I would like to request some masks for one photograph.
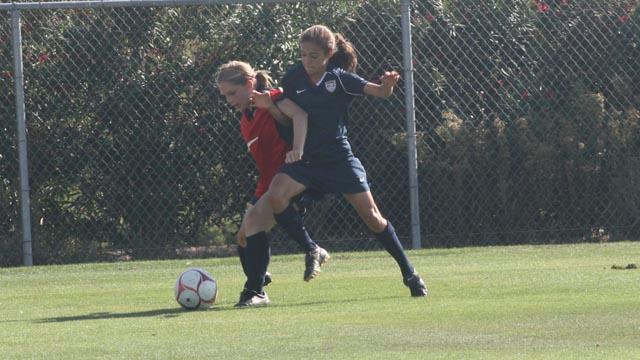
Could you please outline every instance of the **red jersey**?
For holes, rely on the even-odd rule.
[[[258,183],[255,192],[254,197],[259,198],[268,190],[269,184],[284,162],[286,154],[291,148],[280,135],[276,125],[276,121],[273,117],[267,110],[258,108],[254,112],[252,117],[249,111],[243,113],[240,124],[241,133],[249,151],[255,161],[259,175]],[[273,101],[282,96],[282,91],[278,89],[270,89],[270,95]]]

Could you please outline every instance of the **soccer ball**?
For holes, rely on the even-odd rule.
[[[216,300],[218,289],[216,280],[205,270],[198,268],[189,268],[182,273],[177,279],[175,284],[174,291],[176,300],[183,308],[191,310],[198,309],[205,309],[210,307]]]

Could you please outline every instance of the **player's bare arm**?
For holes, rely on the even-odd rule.
[[[251,96],[251,104],[256,107],[267,110],[270,114],[277,122],[290,127],[292,123],[292,119],[286,115],[276,106],[271,97],[268,91],[263,92],[259,92],[254,90]]]
[[[380,78],[382,84],[367,83],[364,88],[364,92],[365,94],[383,98],[389,97],[393,92],[394,87],[395,87],[399,80],[400,76],[395,70],[390,72],[385,72]]]
[[[277,107],[287,116],[291,118],[293,123],[293,130],[294,134],[293,139],[292,150],[287,153],[285,161],[286,163],[290,163],[301,160],[306,139],[308,126],[308,116],[306,112],[291,100],[286,98],[277,102]]]

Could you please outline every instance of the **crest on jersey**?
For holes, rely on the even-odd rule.
[[[329,80],[325,82],[325,87],[329,92],[333,93],[336,89],[337,83],[336,85],[336,80]]]

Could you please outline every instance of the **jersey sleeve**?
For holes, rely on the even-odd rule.
[[[295,93],[293,89],[293,70],[289,70],[284,76],[282,79],[282,96],[283,98],[292,99],[292,98]]]
[[[294,86],[295,72],[296,74],[297,67],[293,67],[287,71],[283,78],[282,83],[283,92],[282,93],[282,98],[287,98],[295,101],[294,97],[296,93]]]
[[[358,75],[354,73],[348,72],[342,69],[337,68],[334,71],[338,78],[342,87],[347,94],[358,96],[364,96],[364,88],[368,81]]]

